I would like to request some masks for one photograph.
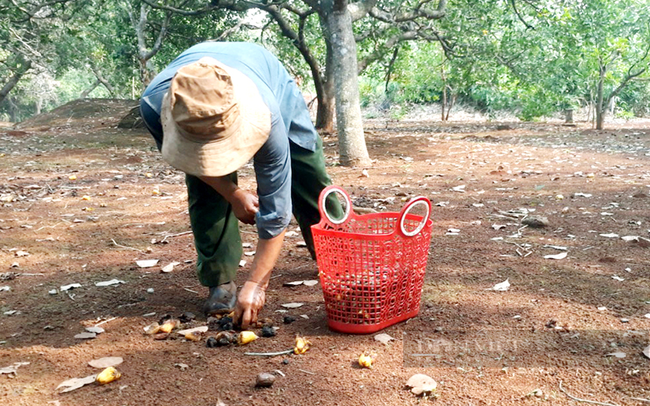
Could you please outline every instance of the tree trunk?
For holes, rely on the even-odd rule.
[[[357,50],[352,25],[352,19],[347,7],[347,0],[334,0],[334,5],[326,0],[322,2],[330,6],[323,9],[323,15],[327,22],[327,29],[325,33],[332,45],[333,50],[331,71],[334,78],[334,84],[336,99],[336,107],[337,127],[339,142],[339,152],[341,164],[345,166],[367,166],[371,164],[366,145],[364,136],[360,105],[357,71]]]
[[[565,110],[565,123],[574,123],[574,121],[573,114],[574,110],[570,108]]]
[[[322,95],[318,99],[316,128],[328,133],[334,133],[335,106],[336,107],[334,92],[333,80],[328,80],[323,82]]]
[[[94,89],[98,87],[101,83],[99,80],[96,80],[93,84],[82,92],[79,97],[81,99],[85,99]]]
[[[23,60],[19,67],[0,90],[0,103],[2,103],[7,96],[16,85],[26,72],[31,68],[32,62],[29,60],[25,61]]]
[[[112,86],[103,76],[98,68],[92,63],[91,64],[91,68],[98,82],[104,86],[108,91],[111,96],[111,97],[116,98],[116,94],[113,87]]]
[[[326,51],[325,70],[323,75],[321,68],[317,68],[314,62],[309,64],[311,68],[317,93],[318,101],[316,124],[316,128],[327,133],[334,133],[335,110],[336,106],[334,86],[334,81],[332,73],[333,60],[332,58],[334,53],[330,39],[327,35],[323,35],[326,46]],[[327,20],[321,15],[320,20],[321,31],[324,33],[328,32]]]
[[[385,85],[385,89],[384,91],[386,95],[388,95],[389,89],[389,85],[391,77],[398,54],[399,50],[399,46],[396,46],[395,48],[387,69],[386,76]]]
[[[616,108],[618,97],[614,96],[609,100],[607,109],[608,109],[609,114],[614,115],[616,111]]]
[[[154,66],[151,62],[151,58],[156,55],[161,48],[163,40],[166,37],[168,24],[169,24],[172,14],[171,12],[167,12],[154,44],[150,50],[147,47],[147,35],[146,31],[147,27],[148,15],[151,9],[147,4],[142,3],[140,7],[140,15],[137,19],[130,8],[127,10],[131,21],[136,33],[138,45],[138,52],[137,56],[139,64],[140,78],[141,76],[142,89],[147,87],[156,74]]]
[[[448,105],[446,114],[445,118],[445,122],[449,120],[450,112],[453,107],[454,106],[457,99],[457,94],[455,94],[453,93],[453,89],[450,87],[448,87],[449,92],[451,96],[451,100]]]
[[[601,64],[599,71],[599,77],[597,89],[597,100],[595,110],[596,108],[596,130],[603,130],[603,125],[605,113],[605,108],[604,104],[603,91],[604,80],[606,72],[606,67]]]
[[[139,63],[140,71],[141,82],[143,86],[143,89],[147,87],[156,75],[156,73],[152,66],[149,59],[138,58]]]
[[[446,121],[446,115],[445,115],[447,103],[447,90],[446,77],[444,68],[444,64],[442,64],[441,67],[442,92],[441,118],[441,121]]]
[[[8,102],[9,108],[8,110],[10,118],[10,121],[14,123],[19,121],[18,120],[18,115],[19,111],[18,107],[14,102],[12,97],[7,97],[6,100]]]

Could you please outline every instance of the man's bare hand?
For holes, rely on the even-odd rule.
[[[229,176],[215,177],[204,177],[199,178],[204,182],[209,185],[228,201],[232,207],[235,215],[240,221],[246,224],[255,224],[256,214],[259,209],[259,201],[257,196],[250,192],[241,189],[231,180]]]
[[[259,201],[257,195],[241,189],[236,189],[233,194],[231,203],[235,216],[242,222],[246,224],[255,224],[255,216],[259,209]]]
[[[265,303],[265,287],[254,281],[246,281],[240,292],[235,309],[234,322],[240,325],[242,329],[247,329],[252,324],[256,322],[258,318],[258,313],[263,307]]]

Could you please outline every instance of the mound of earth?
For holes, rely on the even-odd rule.
[[[123,118],[131,112],[138,104],[138,100],[118,99],[77,99],[48,112],[35,116],[16,125],[15,129],[38,129],[45,130],[55,127],[73,127],[77,126],[92,127],[114,127],[118,125]]]

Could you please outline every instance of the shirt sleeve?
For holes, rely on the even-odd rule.
[[[270,239],[280,234],[288,225],[291,219],[292,208],[291,203],[291,166],[289,140],[285,126],[279,114],[272,109],[272,126],[270,135],[266,142],[254,157],[254,166],[257,183],[257,191],[260,205],[256,220],[259,238],[264,239]]]

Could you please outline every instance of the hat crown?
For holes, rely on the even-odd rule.
[[[201,60],[197,63],[185,66],[178,70],[171,83],[171,112],[174,119],[187,138],[206,139],[218,139],[223,131],[235,123],[239,114],[239,107],[234,97],[233,82],[230,74],[223,67]]]
[[[162,151],[163,158],[174,167],[194,176],[223,176],[234,172],[251,159],[267,140],[271,131],[271,112],[262,98],[257,85],[247,76],[238,70],[210,57],[205,57],[178,70],[170,85],[170,89],[164,97],[161,110],[161,120],[164,136]]]

